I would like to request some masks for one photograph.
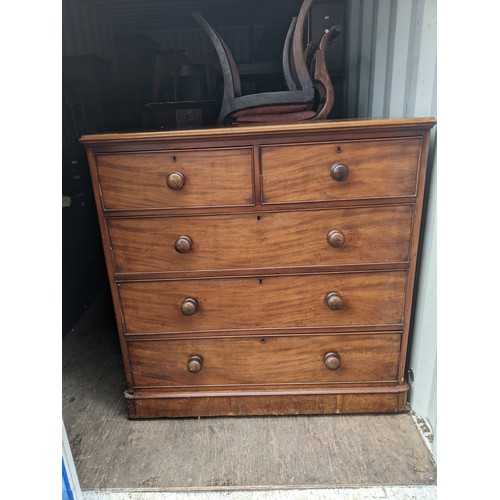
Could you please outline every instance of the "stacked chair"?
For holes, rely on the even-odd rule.
[[[219,59],[223,78],[224,88],[222,103],[217,122],[221,125],[235,124],[286,123],[309,120],[319,120],[327,117],[334,104],[334,91],[325,60],[325,52],[328,41],[336,37],[341,31],[341,26],[333,25],[324,31],[319,42],[313,42],[303,47],[304,26],[310,9],[315,0],[304,0],[298,15],[292,19],[284,44],[282,61],[284,78],[288,90],[242,95],[240,78],[235,61],[225,42],[199,12],[191,14],[208,36]]]

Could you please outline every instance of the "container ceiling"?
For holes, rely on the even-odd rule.
[[[235,25],[252,23],[256,24],[263,23],[270,19],[290,19],[298,13],[302,0],[76,0],[80,4],[104,14],[108,20],[116,24],[119,29],[125,31],[149,31],[193,28],[197,27],[190,14],[199,11],[214,24],[222,23]]]

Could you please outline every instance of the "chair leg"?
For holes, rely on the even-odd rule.
[[[323,98],[320,102],[323,101],[323,106],[319,110],[313,119],[316,120],[326,119],[328,115],[333,107],[335,99],[335,95],[334,90],[325,60],[325,53],[328,41],[331,37],[335,38],[340,32],[343,27],[336,25],[332,25],[323,33],[315,53],[314,70],[314,80],[316,84],[320,84],[322,88]]]
[[[217,125],[224,125],[228,124],[226,119],[234,110],[227,98],[225,94],[224,95],[219,113],[217,121]]]

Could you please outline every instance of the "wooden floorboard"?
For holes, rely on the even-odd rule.
[[[165,490],[181,488],[194,491],[218,488],[320,488],[354,486],[421,485],[436,483],[436,466],[416,427],[410,414],[388,415],[359,415],[251,417],[168,419],[135,421],[127,419],[124,397],[125,382],[113,314],[108,295],[104,295],[89,310],[63,341],[63,416],[82,490],[120,488]]]

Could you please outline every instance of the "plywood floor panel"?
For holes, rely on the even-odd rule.
[[[183,488],[197,490],[219,488],[291,487],[320,487],[436,484],[436,468],[431,456],[409,414],[391,415],[356,415],[166,419],[135,421],[127,419],[124,397],[125,382],[113,314],[108,295],[93,305],[72,331],[63,339],[63,417],[82,489],[137,488],[156,489]]]

